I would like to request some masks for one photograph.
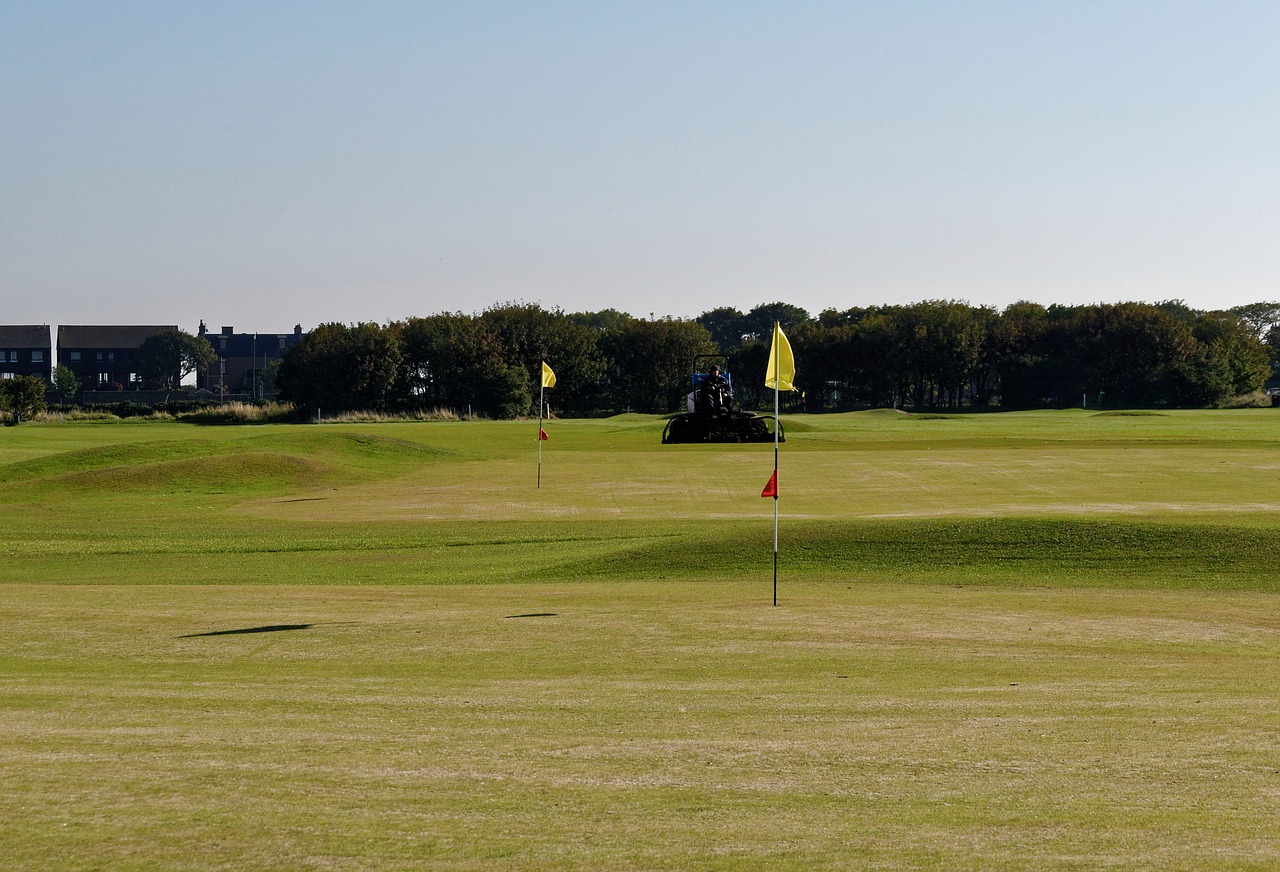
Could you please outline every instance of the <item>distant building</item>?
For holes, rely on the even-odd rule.
[[[92,326],[60,325],[57,332],[58,363],[67,367],[75,373],[85,391],[133,390],[154,390],[162,387],[156,379],[143,379],[138,351],[145,340],[155,334],[178,331],[175,325],[141,326]]]
[[[218,361],[205,370],[196,374],[196,387],[216,393],[245,394],[256,396],[273,395],[272,375],[287,350],[299,344],[306,335],[300,325],[296,325],[291,333],[236,333],[233,326],[223,326],[220,333],[210,333],[202,320],[197,335],[209,342],[218,357]]]
[[[10,379],[17,375],[25,375],[38,377],[51,382],[53,363],[50,325],[28,325],[24,326],[0,326],[0,378]]]

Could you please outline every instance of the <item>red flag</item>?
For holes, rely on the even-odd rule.
[[[769,481],[761,493],[762,498],[772,497],[778,499],[778,493],[777,470],[775,470],[772,475]]]
[[[540,435],[539,437],[540,441],[544,441],[548,440],[548,435],[544,429],[540,428]]]

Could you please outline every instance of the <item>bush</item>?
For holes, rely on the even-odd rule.
[[[0,382],[0,405],[10,413],[12,419],[6,423],[15,424],[34,417],[46,408],[46,393],[47,385],[43,379],[26,375],[18,375]]]
[[[1273,404],[1272,397],[1263,390],[1258,390],[1249,393],[1243,394],[1230,398],[1219,405],[1218,408],[1270,408]]]

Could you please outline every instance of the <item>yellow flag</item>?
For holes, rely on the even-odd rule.
[[[778,322],[776,322],[768,361],[768,365],[765,383],[766,387],[784,391],[794,390],[795,368],[794,357],[789,343]]]
[[[544,361],[542,364],[542,388],[551,388],[555,386],[556,382],[556,377],[553,371]]]

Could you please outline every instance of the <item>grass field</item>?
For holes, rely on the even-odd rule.
[[[158,422],[25,426],[0,430],[0,851],[7,868],[601,869],[1028,868],[1268,869],[1280,866],[1280,415],[1266,410],[1127,415],[1071,412],[938,416],[877,412],[790,419],[781,458],[780,605],[772,607],[772,502],[758,497],[773,467],[772,446],[659,446],[662,420],[643,416],[550,423],[538,489],[536,426],[526,422],[208,427]]]

